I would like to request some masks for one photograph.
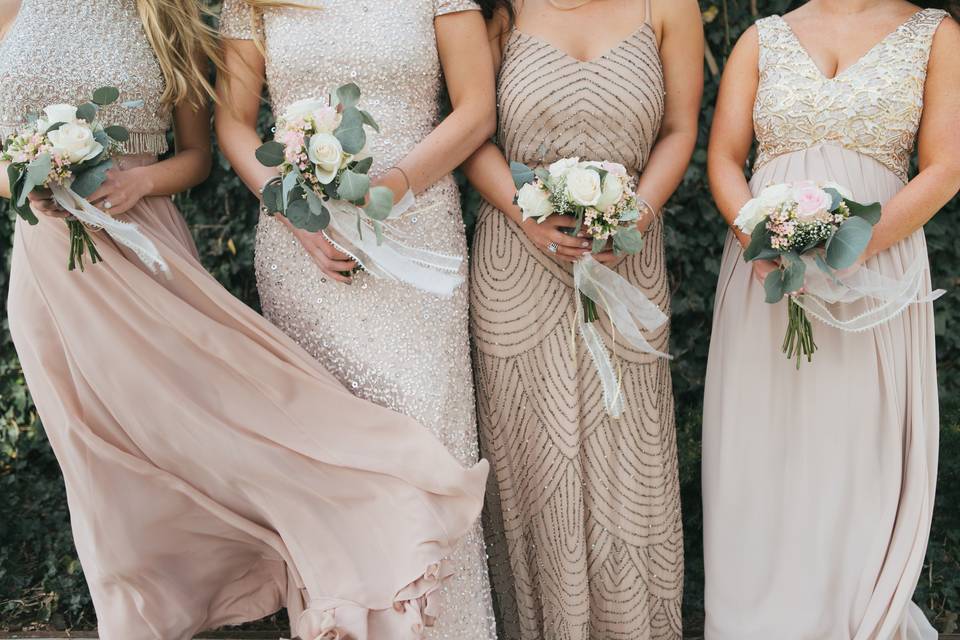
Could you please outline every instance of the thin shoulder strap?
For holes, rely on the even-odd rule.
[[[652,25],[653,24],[652,19],[652,5],[651,0],[645,0],[645,23]]]

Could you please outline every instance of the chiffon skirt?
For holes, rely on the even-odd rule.
[[[799,368],[780,351],[786,324],[786,304],[766,305],[762,285],[755,280],[733,235],[727,239],[719,280],[707,376],[703,433],[703,476],[706,582],[706,640],[935,640],[936,633],[911,600],[923,563],[934,501],[939,427],[932,305],[916,303],[882,326],[860,333],[845,333],[814,321],[814,336],[820,350]],[[804,179],[832,180],[850,188],[857,202],[886,202],[903,187],[903,182],[877,161],[842,148],[821,146],[779,157],[758,170],[750,184],[754,194],[768,184]],[[927,261],[923,231],[919,231],[867,262],[867,267],[890,277],[901,277],[915,260]]]
[[[62,220],[44,219],[36,227],[17,222],[8,306],[11,330],[32,395],[64,474],[76,545],[92,594],[103,640],[187,640],[198,630],[260,618],[288,605],[295,633],[305,640],[338,638],[390,640],[416,638],[437,613],[436,591],[450,571],[443,560],[473,525],[481,509],[487,464],[464,469],[432,434],[411,419],[355,397],[286,336],[232,296],[202,269],[186,226],[169,198],[147,197],[125,216],[154,241],[172,270],[169,278],[148,273],[138,260],[101,233],[95,237],[105,262],[71,274],[65,270],[69,236]],[[145,158],[124,158],[127,166],[153,161]]]

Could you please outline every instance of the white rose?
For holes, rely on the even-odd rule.
[[[517,203],[521,210],[524,220],[531,218],[537,218],[539,223],[554,212],[549,193],[541,187],[534,183],[527,183],[520,188],[517,198]]]
[[[343,155],[342,145],[336,137],[330,134],[317,134],[311,137],[308,150],[308,157],[315,166],[315,173],[318,180],[323,184],[328,184],[334,180],[341,166]]]
[[[46,107],[44,110],[46,117],[47,126],[61,122],[66,123],[77,123],[77,107],[69,104],[56,104]]]
[[[599,174],[594,170],[575,166],[566,173],[566,188],[568,196],[576,203],[582,206],[593,206],[597,204],[602,194],[602,188]]]
[[[283,115],[283,119],[289,122],[304,119],[311,116],[315,112],[328,106],[324,101],[309,98],[309,99],[300,100],[293,103],[288,106]]]
[[[47,135],[53,147],[53,153],[65,158],[71,163],[79,163],[94,158],[103,151],[103,146],[95,140],[91,128],[87,125],[79,123],[67,123]]]
[[[551,177],[555,179],[566,176],[570,169],[576,167],[579,163],[579,158],[569,158],[560,160],[553,163],[547,168]]]
[[[758,224],[760,224],[768,214],[770,209],[758,198],[754,198],[749,201],[742,207],[737,216],[734,223],[740,230],[746,234],[750,235]]]
[[[601,197],[596,204],[596,208],[602,211],[618,203],[624,195],[624,185],[623,180],[620,176],[613,173],[608,173],[603,181]]]

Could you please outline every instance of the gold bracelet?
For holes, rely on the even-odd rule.
[[[387,172],[394,170],[400,172],[404,179],[406,183],[406,189],[403,194],[398,195],[404,195],[408,191],[412,189],[412,184],[407,173],[401,167],[397,166],[392,166]]]
[[[638,206],[641,210],[640,218],[642,218],[647,214],[657,218],[658,213],[646,199],[638,195],[637,194],[636,199]]]

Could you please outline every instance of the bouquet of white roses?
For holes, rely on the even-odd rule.
[[[554,214],[575,217],[575,226],[568,231],[573,235],[584,233],[593,240],[592,251],[574,263],[573,271],[579,320],[579,329],[601,378],[608,412],[615,417],[622,411],[622,394],[604,345],[593,324],[599,317],[599,308],[605,310],[618,334],[638,350],[668,358],[649,344],[642,332],[656,329],[667,321],[666,315],[638,289],[613,271],[593,259],[592,254],[612,249],[618,255],[638,254],[643,249],[643,236],[637,226],[641,215],[650,215],[649,204],[641,214],[641,203],[634,191],[634,184],[624,166],[612,162],[582,161],[578,158],[558,160],[547,168],[532,169],[521,163],[513,162],[511,168],[518,191],[515,200],[525,220],[532,218],[542,222]]]
[[[834,183],[819,184],[809,181],[769,186],[742,208],[735,221],[736,226],[752,238],[744,253],[744,260],[778,260],[780,268],[770,273],[764,281],[767,303],[776,303],[788,296],[788,326],[782,349],[789,358],[796,358],[798,368],[803,357],[810,361],[817,348],[813,338],[812,326],[803,307],[804,288],[807,281],[809,259],[832,280],[838,280],[837,271],[851,267],[865,250],[872,236],[872,227],[880,221],[881,207],[878,203],[866,205],[855,202],[847,189]]]
[[[584,231],[593,242],[592,253],[601,253],[611,246],[616,254],[637,254],[643,249],[643,237],[637,226],[641,214],[634,190],[634,183],[623,165],[610,162],[581,161],[578,157],[556,161],[546,169],[531,169],[524,164],[513,162],[511,168],[518,190],[516,201],[522,212],[524,220],[532,218],[542,222],[552,215],[564,215],[574,217],[577,223],[570,231],[574,236]],[[595,322],[599,317],[595,302],[585,295],[581,294],[585,322]]]
[[[415,203],[413,195],[409,190],[396,205],[392,189],[372,185],[369,174],[375,159],[367,152],[368,128],[379,133],[379,126],[371,114],[359,108],[361,91],[355,83],[340,86],[327,100],[307,99],[292,103],[277,120],[274,140],[266,142],[256,152],[257,159],[265,166],[278,168],[280,175],[263,186],[262,199],[265,212],[282,214],[294,227],[312,232],[323,232],[333,244],[356,260],[359,267],[375,276],[405,281],[425,291],[449,296],[464,279],[457,274],[463,258],[410,247],[400,242],[385,224],[388,220],[402,217]],[[373,230],[374,242],[363,232],[364,228]]]
[[[119,98],[119,91],[113,87],[104,87],[95,91],[91,101],[81,105],[57,104],[46,107],[42,115],[32,116],[25,129],[4,139],[0,159],[9,163],[7,170],[11,189],[11,208],[31,225],[39,222],[30,207],[28,196],[32,191],[48,189],[53,193],[54,200],[70,214],[66,221],[70,234],[69,270],[84,269],[83,256],[88,253],[92,264],[102,259],[87,228],[104,229],[120,242],[133,249],[148,265],[165,267],[152,243],[131,224],[115,220],[86,201],[87,197],[99,188],[106,179],[106,173],[113,165],[112,158],[120,152],[122,143],[129,139],[129,133],[124,127],[103,125],[97,117],[101,107],[114,103]],[[125,106],[137,105],[133,101]]]

